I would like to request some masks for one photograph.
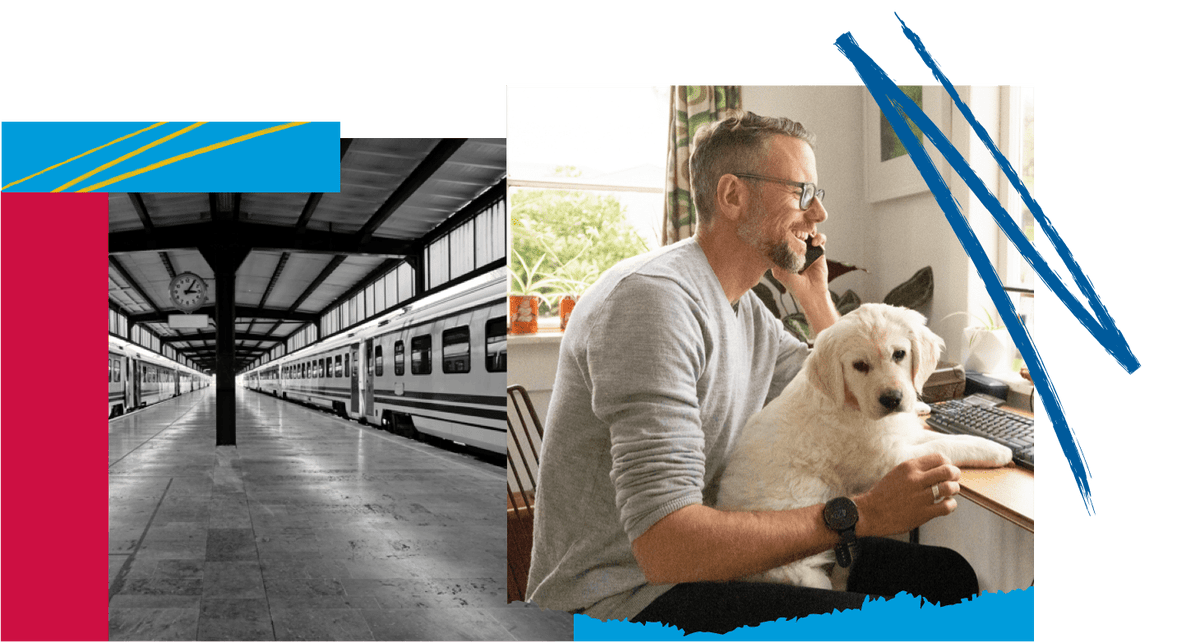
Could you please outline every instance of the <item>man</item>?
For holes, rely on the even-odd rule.
[[[741,625],[860,606],[867,594],[891,595],[903,589],[945,604],[976,592],[974,573],[966,566],[960,587],[947,587],[943,577],[925,578],[923,556],[937,557],[934,565],[967,565],[957,554],[868,537],[902,533],[954,509],[959,471],[938,455],[901,464],[870,491],[852,499],[857,505],[856,533],[861,542],[847,593],[731,581],[836,547],[840,537],[824,519],[824,505],[780,512],[730,512],[713,509],[721,474],[739,429],[799,372],[808,348],[785,331],[750,290],[770,268],[802,306],[814,331],[824,330],[838,318],[828,290],[826,258],[819,258],[801,274],[807,244],[825,244],[815,227],[826,219],[810,134],[797,122],[743,113],[698,132],[690,167],[699,224],[695,237],[615,265],[582,298],[563,339],[542,452],[528,599],[541,607],[586,613],[595,617],[672,623],[686,630],[727,631]],[[945,499],[934,503],[933,485]]]

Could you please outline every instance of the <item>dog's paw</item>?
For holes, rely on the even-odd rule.
[[[997,443],[985,440],[989,452],[985,460],[988,465],[995,467],[1002,467],[1012,462],[1013,457],[1013,453],[1010,448]]]

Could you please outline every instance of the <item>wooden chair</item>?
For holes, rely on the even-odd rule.
[[[508,445],[507,450],[508,464],[507,549],[508,574],[507,585],[507,602],[524,601],[529,569],[533,535],[533,518],[535,489],[543,430],[541,423],[525,389],[518,385],[508,386]]]

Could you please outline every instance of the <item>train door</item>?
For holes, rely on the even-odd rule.
[[[363,362],[364,366],[363,389],[363,414],[370,418],[373,414],[374,388],[374,378],[376,369],[374,356],[375,338],[367,338],[364,343],[364,347]]]
[[[142,371],[140,361],[130,358],[130,362],[132,366],[132,381],[133,397],[132,408],[137,408],[141,406],[142,390]]]
[[[359,413],[359,344],[356,343],[351,346],[348,357],[350,360],[350,412],[353,413]]]

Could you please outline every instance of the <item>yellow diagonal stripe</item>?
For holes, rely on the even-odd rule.
[[[80,176],[51,191],[53,192],[60,192],[100,172],[108,169],[126,160],[173,139],[204,124],[203,122],[198,122],[183,128],[171,134],[139,148],[90,171]]]
[[[307,124],[306,122],[296,122],[271,127],[191,151],[109,179],[78,190],[78,192],[89,192],[155,169],[189,158],[257,137],[300,125]]]
[[[128,139],[137,135],[165,124],[167,122],[160,122],[132,133],[128,134],[103,145],[97,147],[31,175],[13,182],[0,188],[0,190],[6,189],[10,187],[49,171],[57,168],[104,148]]]

